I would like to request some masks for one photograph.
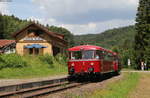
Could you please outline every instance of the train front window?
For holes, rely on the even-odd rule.
[[[90,50],[86,51],[83,51],[83,55],[82,59],[93,59],[94,57],[94,51]]]
[[[82,52],[80,51],[73,51],[75,52],[71,52],[71,59],[75,60],[82,59]]]
[[[70,52],[70,54],[69,58],[73,60],[87,59],[94,59],[94,57],[95,51],[91,50],[86,50],[88,51],[76,51]]]

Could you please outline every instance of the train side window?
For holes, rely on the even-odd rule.
[[[109,61],[113,61],[113,54],[112,53],[108,53],[109,59]]]
[[[95,56],[96,59],[103,59],[104,58],[104,54],[103,51],[97,50]]]
[[[107,61],[109,60],[108,53],[106,51],[104,54],[104,60],[108,60]]]
[[[114,56],[114,60],[117,61],[118,61],[118,57],[116,56]]]
[[[105,52],[104,59],[105,60],[109,61],[113,61],[113,55],[111,53]]]

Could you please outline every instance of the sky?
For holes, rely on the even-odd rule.
[[[12,15],[12,14],[21,19],[29,19],[38,21],[43,24],[46,25],[46,24],[53,25],[66,28],[74,34],[76,35],[87,34],[94,34],[102,32],[106,30],[115,28],[122,27],[135,24],[135,19],[139,0],[0,0],[0,13],[8,15]]]

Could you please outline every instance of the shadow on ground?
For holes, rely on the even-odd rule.
[[[87,83],[94,82],[100,82],[111,78],[119,75],[120,74],[109,73],[104,74],[100,75],[101,74],[97,75],[88,75],[76,76],[70,77],[68,78],[70,82],[75,82],[82,83],[86,82],[85,83],[89,82]]]

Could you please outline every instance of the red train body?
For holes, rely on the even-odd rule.
[[[88,45],[81,45],[83,46],[79,46],[73,47],[68,49],[69,53],[68,70],[68,72],[70,76],[77,75],[94,74],[100,74],[112,72],[117,72],[115,73],[119,72],[120,68],[121,68],[119,62],[119,60],[117,54],[111,51],[98,46]]]

